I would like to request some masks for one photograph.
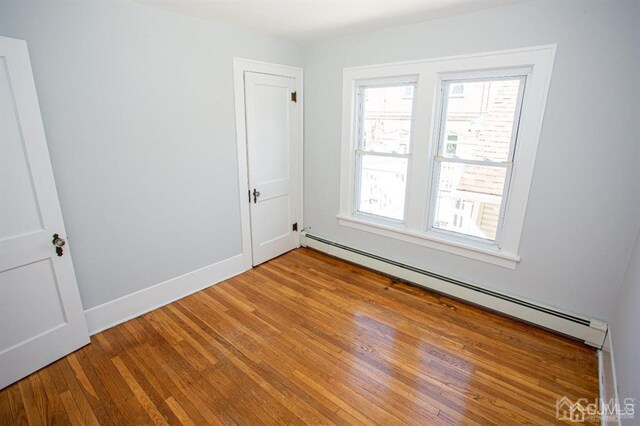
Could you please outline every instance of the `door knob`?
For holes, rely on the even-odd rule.
[[[63,255],[63,250],[62,248],[66,243],[67,242],[56,233],[53,236],[52,244],[56,247],[56,252],[59,257]]]
[[[255,189],[255,187],[253,191],[254,203],[257,203],[257,197],[261,196],[260,195],[260,192]]]

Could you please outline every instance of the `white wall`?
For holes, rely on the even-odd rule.
[[[639,410],[640,394],[640,233],[639,233],[621,289],[615,315],[611,327],[613,351],[619,395],[622,401],[626,398],[634,398],[636,403],[636,410]],[[636,411],[636,423],[640,419],[640,414]],[[633,422],[628,420],[629,425]]]
[[[233,93],[232,55],[299,66],[303,59],[302,49],[290,43],[257,34],[167,12],[123,0],[43,1],[0,1],[0,35],[24,39],[28,42],[49,148],[83,303],[86,309],[241,253]]]
[[[640,177],[639,156],[640,64],[639,34],[640,2],[634,1],[541,0],[465,15],[318,42],[308,46],[305,67],[305,223],[313,234],[465,281],[604,320],[612,320],[618,291],[635,237],[629,230],[638,228],[640,221],[640,193],[636,190]],[[557,42],[558,48],[521,244],[521,261],[515,271],[339,226],[335,217],[339,208],[339,170],[340,162],[342,69],[346,67],[522,47]]]

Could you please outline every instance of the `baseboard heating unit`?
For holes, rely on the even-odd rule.
[[[408,265],[334,242],[306,232],[301,232],[301,245],[398,278],[428,289],[451,296],[524,321],[582,340],[589,345],[601,349],[609,326],[601,321],[580,316],[536,303],[507,295],[453,279]]]

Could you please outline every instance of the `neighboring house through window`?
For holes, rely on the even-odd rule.
[[[429,225],[434,228],[490,241],[496,241],[501,225],[501,210],[508,195],[506,190],[510,179],[521,103],[526,81],[526,75],[481,79],[443,81],[442,85],[441,122],[438,153],[434,158],[434,174]],[[465,93],[454,98],[453,93]],[[451,220],[453,216],[459,217],[458,221]],[[452,149],[452,139],[456,142]],[[461,211],[460,205],[465,206]]]
[[[357,184],[357,212],[399,221],[404,221],[406,194],[407,174],[410,160],[411,130],[414,85],[410,83],[394,83],[384,84],[380,80],[377,85],[363,85],[359,87],[358,93],[356,166],[358,179]]]

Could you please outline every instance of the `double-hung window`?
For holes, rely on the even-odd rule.
[[[432,166],[433,174],[428,225],[428,229],[449,232],[451,236],[466,237],[481,243],[495,243],[499,246],[504,215],[517,138],[522,99],[526,82],[526,74],[505,70],[501,72],[481,72],[469,77],[441,81],[437,136],[437,147]]]
[[[411,131],[413,104],[413,98],[415,83],[410,81],[400,82],[378,81],[374,84],[363,84],[358,86],[357,95],[357,106],[356,183],[356,210],[358,214],[404,223],[408,172],[411,159]]]
[[[534,164],[555,51],[555,45],[430,60],[344,69],[343,89],[343,133],[339,224],[506,267],[514,268],[519,259],[518,250],[534,168]]]

